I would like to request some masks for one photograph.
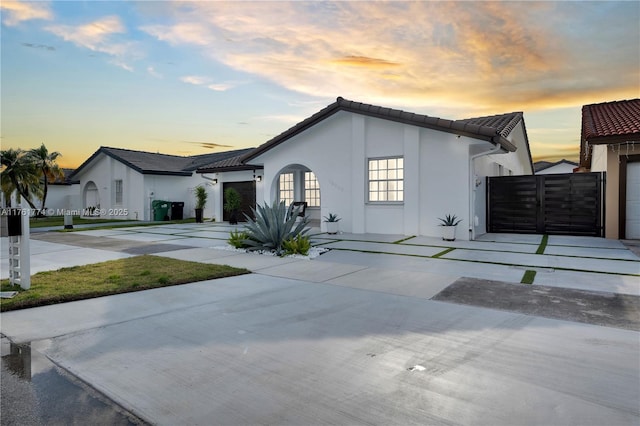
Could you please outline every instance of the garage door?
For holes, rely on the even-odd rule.
[[[627,239],[640,239],[640,162],[627,163],[626,207],[626,219],[625,226]]]

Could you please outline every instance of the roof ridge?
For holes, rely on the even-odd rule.
[[[350,100],[337,96],[336,101],[260,145],[259,147],[243,156],[243,161],[248,161],[258,156],[262,153],[300,133],[341,110],[349,112],[401,123],[485,140],[495,144],[500,143],[507,151],[515,151],[516,147],[498,131],[508,129],[510,132],[517,121],[513,124],[514,117],[507,123],[498,128],[460,120],[453,120],[405,111],[400,109],[378,106]],[[522,113],[518,116],[522,118]]]
[[[130,152],[146,154],[167,156],[184,159],[188,159],[189,158],[193,156],[182,156],[171,154],[165,154],[163,153],[146,151],[129,149],[127,148],[121,148],[111,147],[101,146],[100,149],[116,150]]]

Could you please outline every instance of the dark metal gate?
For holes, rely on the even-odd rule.
[[[604,210],[603,206],[605,173],[576,173],[572,174],[556,174],[529,176],[487,177],[487,228],[489,232],[530,233],[562,235],[604,236]]]

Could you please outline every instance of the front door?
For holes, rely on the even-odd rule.
[[[248,216],[253,218],[252,208],[255,209],[256,203],[256,182],[252,180],[251,181],[237,182],[227,182],[223,183],[223,194],[225,190],[229,188],[234,188],[240,194],[241,202],[240,212],[238,216],[238,221],[246,221],[245,214]],[[231,213],[223,210],[223,220],[228,221]],[[226,201],[223,196],[223,206]]]

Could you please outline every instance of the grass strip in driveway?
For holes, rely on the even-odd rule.
[[[548,243],[548,237],[549,237],[546,233],[542,238],[541,242],[536,252],[536,254],[544,254],[544,252]]]
[[[521,283],[526,284],[533,284],[536,275],[536,271],[534,270],[526,270],[521,281]]]
[[[31,288],[25,291],[16,286],[10,286],[7,279],[1,281],[3,291],[18,291],[19,293],[11,299],[2,299],[0,306],[1,311],[34,307],[96,297],[201,281],[250,273],[250,271],[223,265],[207,264],[148,255],[139,256],[87,265],[64,268],[54,271],[39,272],[31,277]]]

